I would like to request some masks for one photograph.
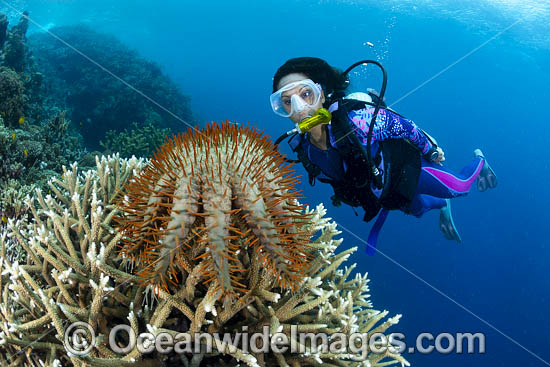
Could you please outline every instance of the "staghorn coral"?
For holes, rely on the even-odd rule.
[[[0,231],[5,230],[8,220],[12,219],[20,222],[21,223],[26,223],[31,217],[28,206],[25,204],[27,196],[33,192],[37,187],[34,185],[22,185],[16,180],[12,179],[0,184]],[[6,249],[6,255],[9,260],[22,262],[26,260],[26,252],[18,250],[18,246],[13,245],[13,240]]]
[[[134,155],[143,157],[150,156],[154,150],[158,148],[170,134],[170,129],[159,129],[150,123],[140,126],[134,121],[130,130],[126,129],[122,132],[118,133],[112,129],[106,132],[105,141],[100,141],[100,145],[108,152],[118,152],[123,158],[129,158]]]
[[[221,291],[220,295],[230,297],[250,289],[243,283],[248,276],[251,257],[258,258],[271,277],[284,287],[294,288],[301,279],[304,267],[308,259],[306,249],[310,234],[304,228],[308,221],[292,221],[304,209],[295,203],[299,195],[293,188],[297,180],[289,174],[289,167],[282,166],[284,159],[267,137],[263,137],[255,130],[228,124],[212,125],[200,130],[191,130],[170,140],[157,151],[151,164],[138,179],[127,186],[127,195],[120,205],[126,216],[114,218],[120,223],[119,229],[124,233],[122,251],[141,276],[143,284],[153,283],[168,291],[168,283],[179,286],[178,279],[185,279],[196,265],[202,261],[201,275],[211,281],[217,279]],[[247,248],[254,249],[249,254]]]
[[[120,237],[110,230],[109,224],[114,212],[111,207],[104,207],[120,189],[120,184],[142,166],[143,162],[137,159],[121,161],[117,156],[97,161],[97,170],[80,173],[75,163],[70,171],[65,170],[62,181],[56,178],[49,183],[55,198],[48,194],[45,199],[40,189],[36,190],[36,196],[27,198],[27,206],[33,214],[33,221],[28,223],[12,220],[8,221],[11,239],[2,234],[2,274],[1,284],[4,303],[0,307],[0,314],[3,321],[27,326],[15,327],[18,336],[5,327],[0,334],[3,338],[2,363],[39,366],[38,357],[43,354],[38,351],[29,355],[20,352],[21,340],[40,350],[44,345],[48,345],[47,364],[52,365],[56,356],[65,362],[73,359],[66,355],[59,340],[47,334],[52,322],[59,335],[63,335],[63,321],[81,319],[83,315],[75,310],[79,307],[85,309],[94,302],[95,306],[88,310],[90,320],[97,318],[99,311],[105,312],[103,321],[113,316],[115,321],[122,321],[106,309],[128,296],[117,293],[133,289],[133,296],[138,293],[143,297],[141,290],[129,283],[134,277],[117,269],[109,255]],[[13,254],[14,240],[18,242],[17,247],[28,254],[26,265],[10,262],[4,251],[9,247]],[[105,286],[109,277],[105,275],[113,272],[122,286],[111,294],[111,299],[101,304]],[[8,268],[15,283],[10,285],[5,275]],[[12,299],[3,291],[21,293],[21,297],[11,294]],[[45,333],[40,342],[34,332]],[[18,278],[19,272],[24,273],[29,277]],[[84,364],[74,359],[73,364],[77,366]],[[101,288],[93,288],[92,284],[100,284]],[[59,300],[57,304],[51,305],[53,299]],[[28,322],[39,318],[39,323]]]
[[[16,180],[11,179],[4,183],[0,183],[0,217],[4,223],[8,218],[17,219],[22,219],[28,213],[28,209],[25,203],[25,197],[37,188],[33,185],[22,185]]]
[[[265,366],[305,367],[310,366],[366,366],[379,367],[395,363],[408,364],[403,358],[390,350],[382,354],[369,354],[366,360],[357,363],[348,352],[315,351],[306,343],[305,350],[298,353],[268,351],[250,355],[239,344],[233,348],[221,342],[211,353],[143,354],[135,348],[126,355],[117,355],[108,349],[107,334],[117,324],[128,324],[138,334],[143,331],[176,333],[221,332],[234,335],[246,325],[251,333],[268,326],[271,333],[280,332],[290,335],[291,326],[296,325],[300,332],[341,332],[345,334],[385,332],[387,328],[398,321],[400,315],[384,320],[388,313],[374,310],[369,300],[366,275],[348,279],[354,267],[339,269],[355,248],[336,254],[336,250],[342,240],[333,238],[338,234],[335,223],[329,221],[321,204],[314,210],[297,211],[291,221],[312,236],[305,250],[310,260],[303,270],[304,276],[296,290],[282,288],[262,265],[262,260],[251,246],[240,248],[240,259],[248,258],[247,291],[235,302],[224,305],[219,296],[217,277],[208,283],[202,269],[206,258],[194,264],[187,277],[180,280],[181,286],[172,294],[159,289],[154,300],[146,296],[149,289],[138,285],[139,280],[120,258],[115,257],[115,246],[123,235],[113,229],[113,217],[122,214],[115,200],[127,182],[138,182],[145,162],[136,159],[122,160],[115,156],[98,158],[96,171],[79,172],[77,164],[64,172],[64,179],[53,179],[50,183],[52,194],[44,198],[40,190],[26,200],[34,219],[26,223],[9,220],[9,232],[0,233],[1,276],[0,333],[0,364],[24,366],[202,366]],[[74,321],[88,321],[97,336],[95,345],[87,355],[81,356],[67,353],[63,346],[66,328]],[[15,262],[8,254],[16,248],[27,253],[26,263]],[[257,150],[272,148],[268,143]],[[123,338],[117,341],[125,345],[127,341]]]

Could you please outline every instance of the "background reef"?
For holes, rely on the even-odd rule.
[[[124,157],[138,156],[147,157],[167,136],[182,129],[183,123],[175,115],[187,122],[193,120],[188,97],[163,73],[158,65],[143,58],[117,40],[114,35],[101,34],[88,27],[81,25],[52,29],[57,38],[48,33],[37,33],[27,36],[29,24],[28,13],[24,13],[15,25],[10,25],[6,16],[0,13],[0,225],[5,224],[9,218],[19,218],[24,215],[20,199],[37,187],[47,191],[46,182],[52,175],[62,175],[62,167],[77,161],[82,167],[95,167],[95,154],[119,153]],[[157,103],[149,103],[142,94],[147,95]]]
[[[58,37],[45,33],[32,34],[28,41],[37,70],[47,77],[44,83],[44,95],[54,100],[56,105],[67,110],[68,118],[75,122],[74,126],[83,135],[85,144],[89,147],[99,148],[98,142],[103,139],[108,130],[119,132],[136,123],[138,129],[148,124],[160,128],[169,128],[174,132],[181,130],[185,125],[176,116],[186,121],[192,121],[192,114],[189,105],[189,100],[169,78],[164,75],[158,65],[141,57],[136,51],[130,49],[117,40],[114,35],[101,34],[84,25],[57,27],[49,30]],[[149,98],[157,102],[151,104]]]

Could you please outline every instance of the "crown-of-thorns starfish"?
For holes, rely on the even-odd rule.
[[[223,296],[247,292],[248,272],[253,255],[265,270],[265,276],[271,276],[274,282],[284,288],[295,289],[302,279],[308,259],[308,246],[311,236],[307,229],[311,218],[304,213],[304,206],[298,204],[297,198],[302,197],[294,187],[299,181],[269,138],[254,129],[235,124],[212,123],[201,129],[194,129],[173,137],[157,150],[151,162],[125,189],[126,195],[118,202],[123,214],[115,219],[124,236],[119,250],[134,267],[144,284],[154,284],[168,291],[171,285],[177,287],[200,264],[200,275],[205,282],[216,281]]]

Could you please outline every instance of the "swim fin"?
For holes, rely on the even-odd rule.
[[[454,240],[461,244],[461,238],[457,230],[452,217],[450,199],[446,199],[447,205],[440,210],[440,228],[444,235],[448,240]]]
[[[477,185],[479,192],[483,192],[490,188],[494,188],[497,186],[498,182],[497,178],[494,172],[488,163],[480,149],[476,149],[474,152],[474,156],[483,158],[485,161],[484,165],[477,179]]]

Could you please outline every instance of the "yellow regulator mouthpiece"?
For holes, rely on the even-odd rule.
[[[300,133],[304,133],[316,126],[322,124],[328,124],[331,120],[331,113],[326,109],[320,108],[313,116],[305,119],[298,124],[298,128],[300,131]]]

